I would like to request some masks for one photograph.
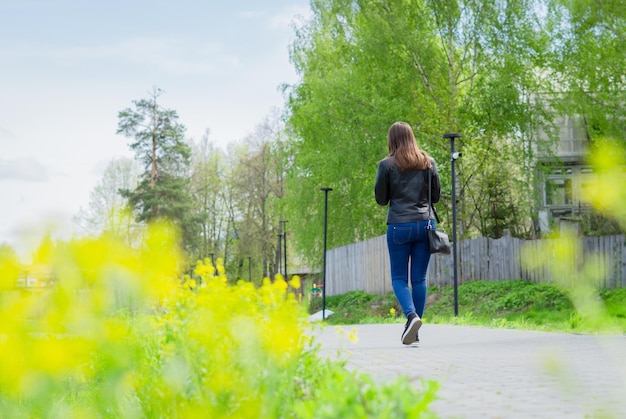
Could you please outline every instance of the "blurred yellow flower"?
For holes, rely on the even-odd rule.
[[[289,283],[292,287],[296,289],[300,289],[301,285],[301,281],[299,276],[298,275],[294,275],[289,282]]]
[[[202,417],[235,417],[251,417],[263,411],[268,418],[267,405],[275,405],[274,392],[267,392],[267,386],[283,381],[285,371],[295,371],[307,341],[304,335],[306,310],[287,289],[300,285],[297,276],[288,284],[282,276],[264,279],[261,288],[245,280],[229,286],[221,258],[214,267],[209,260],[195,262],[191,275],[182,273],[189,267],[180,249],[177,230],[162,222],[147,227],[145,240],[138,249],[109,237],[73,239],[66,243],[52,243],[48,236],[38,248],[37,265],[57,278],[54,285],[34,293],[13,292],[21,265],[14,255],[0,252],[0,342],[0,404],[5,417],[38,417],[42,406],[55,406],[53,416],[74,417],[132,417],[153,416],[165,412],[172,417],[193,417],[187,413],[202,412]]]
[[[276,288],[282,292],[286,291],[287,287],[288,289],[288,285],[287,283],[284,279],[282,275],[278,274],[275,278],[274,285]]]
[[[583,200],[593,205],[597,210],[615,218],[626,228],[626,194],[626,190],[623,186],[626,182],[626,173],[623,168],[626,167],[626,158],[625,151],[617,146],[608,139],[597,140],[596,146],[590,155],[590,160],[594,168],[594,176],[589,180],[588,185],[583,192]]]
[[[348,337],[351,342],[356,344],[358,342],[357,329],[355,328],[353,328],[348,335]]]

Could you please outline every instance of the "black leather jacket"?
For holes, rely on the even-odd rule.
[[[376,202],[383,207],[389,203],[387,219],[387,224],[421,221],[433,218],[428,202],[428,176],[429,170],[420,170],[408,171],[403,173],[399,171],[392,156],[384,159],[379,163],[375,184],[375,194]],[[440,181],[435,161],[431,158],[432,165],[431,198],[433,204],[440,200]]]

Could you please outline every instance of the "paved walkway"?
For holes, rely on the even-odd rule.
[[[486,328],[480,327],[425,324],[420,331],[420,345],[403,346],[400,341],[403,324],[340,326],[346,333],[338,333],[335,326],[328,326],[319,333],[317,340],[321,345],[321,355],[336,359],[346,359],[348,368],[372,375],[380,381],[393,379],[404,374],[419,388],[423,379],[433,379],[439,382],[438,400],[431,405],[437,415],[446,418],[626,418],[626,336],[596,336]],[[347,335],[354,327],[357,331],[358,340],[355,344],[349,340]]]

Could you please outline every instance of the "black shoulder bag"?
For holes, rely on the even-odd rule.
[[[427,234],[430,253],[433,254],[439,253],[444,254],[451,254],[451,246],[449,240],[448,235],[442,231],[434,229],[429,216],[427,228]],[[440,220],[432,203],[431,190],[432,169],[428,168],[428,185],[429,207],[434,213],[437,222],[439,225]]]

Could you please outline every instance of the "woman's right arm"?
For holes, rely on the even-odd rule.
[[[382,161],[379,164],[375,182],[375,197],[376,201],[379,205],[384,206],[388,204],[389,200],[389,194],[388,175],[387,170],[385,166]]]

